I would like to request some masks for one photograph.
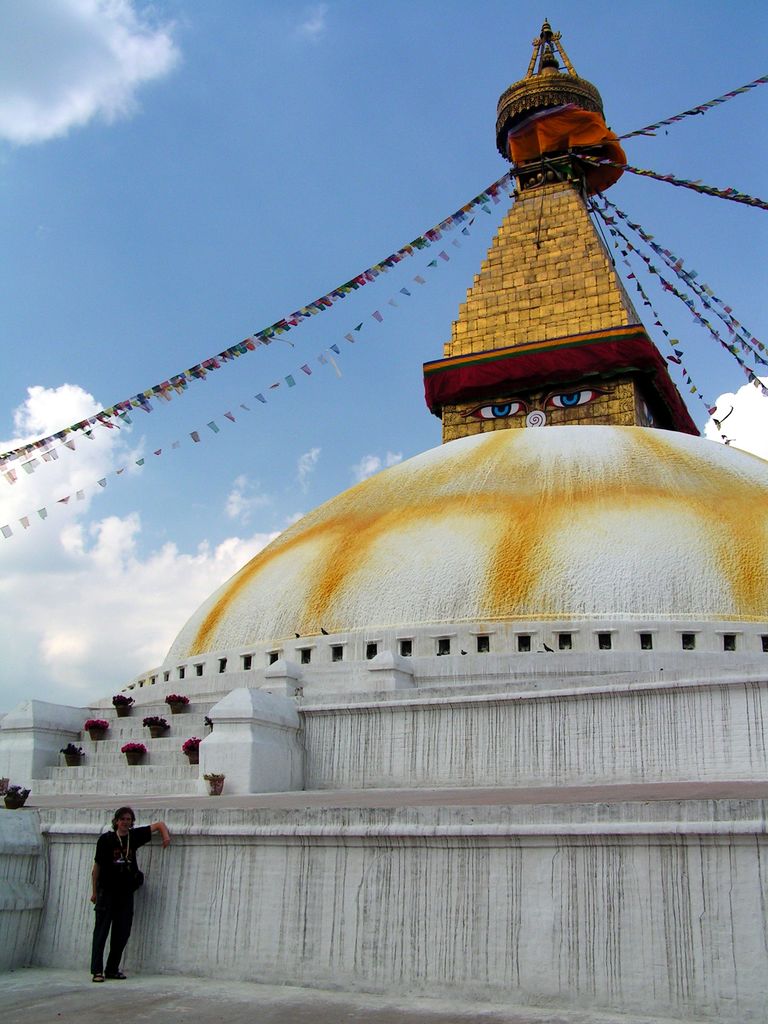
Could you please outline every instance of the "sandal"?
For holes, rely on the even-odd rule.
[[[127,976],[119,970],[113,974],[106,974],[104,977],[108,980],[127,980]]]
[[[105,981],[105,977],[103,973],[95,973],[92,977],[92,981],[95,983],[102,983]]]

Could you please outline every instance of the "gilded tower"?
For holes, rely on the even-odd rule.
[[[492,430],[573,423],[657,427],[698,433],[656,347],[649,339],[588,213],[589,196],[610,187],[622,175],[619,167],[591,162],[604,157],[616,165],[626,162],[619,141],[605,124],[601,95],[593,84],[577,75],[556,32],[545,22],[534,46],[526,76],[509,87],[499,98],[496,128],[497,149],[512,162],[518,192],[459,311],[442,359],[424,364],[426,403],[443,421],[443,441]]]

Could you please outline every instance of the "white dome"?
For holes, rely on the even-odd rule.
[[[367,480],[311,512],[264,549],[205,602],[184,626],[171,648],[167,661],[327,630],[331,633],[431,623],[606,617],[768,622],[768,463],[756,457],[689,435],[634,427],[564,426],[533,430],[510,429],[449,442]]]

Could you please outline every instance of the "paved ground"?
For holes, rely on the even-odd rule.
[[[217,806],[222,809],[257,809],[261,808],[298,809],[310,807],[345,808],[369,807],[464,806],[530,804],[612,803],[622,801],[638,801],[740,799],[768,799],[768,783],[742,780],[581,786],[547,787],[440,788],[340,790],[314,790],[250,795],[211,797],[206,796],[64,795],[33,797],[27,802],[27,807],[111,808],[125,801],[135,808],[161,807],[188,808]]]
[[[82,972],[34,968],[26,968],[0,975],[0,1019],[6,1024],[143,1024],[150,1021],[166,1024],[371,1024],[406,1024],[411,1021],[426,1024],[631,1024],[671,1024],[658,1018],[526,1008],[501,1008],[482,1005],[459,1005],[455,1002],[339,993],[196,978],[146,976],[96,985]],[[686,1024],[697,1024],[692,1018],[686,1018]]]

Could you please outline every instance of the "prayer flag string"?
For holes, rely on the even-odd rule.
[[[593,205],[613,237],[621,237],[625,244],[625,249],[620,250],[625,262],[628,254],[634,252],[645,264],[650,274],[657,276],[663,290],[672,294],[686,306],[697,323],[709,332],[712,337],[738,362],[748,380],[768,398],[768,389],[763,383],[753,368],[746,363],[739,353],[739,347],[735,342],[730,344],[722,338],[715,327],[696,307],[692,298],[664,277],[646,254],[633,245],[618,227],[614,218],[607,215],[597,207]],[[707,310],[713,308],[709,298],[710,289],[705,292],[703,286],[698,291],[698,285],[694,292]],[[738,338],[742,348],[761,362],[766,362],[755,350],[747,345],[743,338]],[[692,393],[698,393],[688,373],[683,366],[686,382],[690,384]],[[683,261],[678,261],[674,264],[669,264],[674,272],[679,276]],[[671,361],[680,363],[683,353],[672,347],[679,359]],[[687,284],[692,272],[687,272],[687,279],[681,277]],[[645,238],[652,240],[652,236],[645,234]],[[754,342],[763,347],[758,341],[751,336]]]
[[[684,355],[680,341],[671,337],[669,331],[664,327],[659,314],[634,271],[627,257],[631,253],[641,255],[618,228],[610,226],[616,223],[609,217],[590,198],[590,209],[603,220],[614,240],[614,248],[620,251],[622,262],[628,269],[626,275],[627,283],[632,279],[644,305],[650,309],[654,319],[654,326],[659,328],[672,350],[672,354],[666,357],[667,361],[678,366],[691,394],[695,395],[703,405],[710,416],[714,413],[716,408],[695,385],[688,370],[682,363]],[[616,237],[621,238],[626,248],[622,249]],[[728,440],[721,435],[724,442]]]
[[[639,136],[653,136],[657,129],[679,122],[688,117],[696,115],[702,115],[714,107],[728,101],[753,89],[762,84],[768,84],[768,75],[764,75],[734,90],[728,92],[712,100],[689,109],[662,121],[648,125],[643,128],[618,136],[621,140]]]
[[[297,386],[297,377],[293,374],[287,374],[252,396],[261,404],[268,404],[264,392],[276,391],[285,385],[289,389]],[[334,357],[342,354],[338,344],[334,343],[317,355],[317,362],[321,365],[331,365],[336,375],[341,378],[341,372]],[[24,531],[29,529],[37,514],[39,521],[48,519],[49,509],[44,505],[34,513],[30,512],[17,518]],[[342,337],[348,342],[354,344],[366,325],[365,319]],[[55,500],[54,504],[67,506],[74,496],[76,501],[85,500],[86,490],[79,490],[73,495],[67,495]],[[158,448],[153,451],[155,458],[181,448],[182,440],[176,439],[168,446]],[[27,474],[31,475],[40,461],[34,457],[21,464]],[[195,444],[201,444],[205,434],[197,429],[188,432],[189,439]],[[17,469],[9,468],[3,474],[9,483],[14,484],[18,478]],[[212,434],[219,434],[221,428],[215,417],[205,424]],[[14,529],[10,524],[0,527],[3,538],[8,539],[14,536]],[[234,424],[238,420],[231,408],[222,413],[223,418]],[[370,315],[370,319],[381,324],[385,319],[380,310],[374,310]],[[462,228],[462,235],[469,235],[475,218],[471,217]],[[397,294],[410,298],[414,294],[408,286],[401,286]],[[305,363],[297,368],[306,376],[313,376],[310,364]],[[427,285],[427,278],[417,273],[413,278],[413,282],[420,285]],[[146,463],[146,456],[133,461],[132,466],[143,468]],[[104,489],[108,483],[107,476],[95,481],[99,488]],[[125,464],[113,472],[116,477],[122,475],[130,466]],[[238,408],[249,414],[252,410],[246,402],[240,402]],[[438,255],[444,263],[450,260],[449,255],[443,251]],[[431,260],[427,266],[434,269],[441,267],[437,260]],[[65,445],[75,451],[75,441],[71,437]],[[399,304],[393,297],[386,302],[397,309]],[[43,461],[49,461],[44,455],[55,456],[54,450],[43,454]],[[459,240],[454,240],[454,247],[461,248]]]
[[[508,171],[459,209],[410,242],[349,280],[269,326],[253,333],[242,341],[144,391],[104,409],[84,420],[66,427],[50,435],[0,454],[0,472],[6,469],[8,463],[61,442],[72,433],[81,432],[87,435],[96,424],[114,430],[118,425],[114,419],[123,418],[136,408],[151,413],[154,398],[170,401],[173,395],[183,394],[192,382],[205,379],[207,373],[220,369],[222,365],[271,342],[360,288],[373,281],[406,258],[440,240],[444,232],[464,223],[475,209],[479,208],[490,214],[489,203],[500,203],[500,194],[509,184],[513,172]]]
[[[686,269],[682,258],[655,242],[654,236],[650,235],[638,224],[629,220],[628,215],[603,195],[602,198],[607,208],[611,210],[655,252],[697,295],[704,306],[720,319],[742,350],[768,366],[768,348],[760,341],[739,321],[734,317],[732,308],[716,295],[709,285],[698,281],[698,271]]]
[[[738,191],[734,188],[720,189],[703,184],[699,181],[677,178],[669,174],[664,175],[647,169],[637,168],[627,164],[618,163],[604,158],[595,158],[587,156],[582,153],[577,158],[590,166],[609,166],[641,176],[648,177],[671,184],[675,186],[690,189],[699,193],[747,205],[768,211],[768,202]]]

